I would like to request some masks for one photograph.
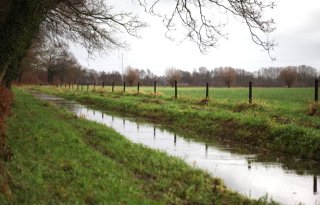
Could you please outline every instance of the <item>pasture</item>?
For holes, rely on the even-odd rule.
[[[269,88],[253,87],[253,102],[270,106],[274,109],[280,109],[283,111],[305,111],[314,100],[314,88]],[[241,87],[239,88],[225,88],[209,87],[209,98],[210,100],[231,105],[235,105],[239,103],[244,103],[248,102],[248,88]],[[187,99],[204,99],[206,96],[206,86],[201,87],[178,87],[178,98]],[[173,98],[175,95],[175,88],[170,86],[157,86],[156,91],[157,95],[166,98]],[[154,86],[142,86],[138,89],[140,94],[154,94]],[[90,90],[109,92],[112,92],[112,87],[109,85],[102,88],[102,86],[95,86],[94,89],[92,85],[88,87],[90,92]],[[126,86],[125,91],[130,94],[134,94],[138,93],[137,86]],[[114,92],[119,93],[123,92],[123,86],[114,86]],[[83,86],[83,91],[87,91],[87,86]],[[81,85],[78,90],[81,91]]]

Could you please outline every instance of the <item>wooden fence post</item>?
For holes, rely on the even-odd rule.
[[[123,92],[125,92],[126,86],[126,82],[124,80],[123,85]]]
[[[249,102],[251,105],[252,101],[252,83],[253,82],[249,81]]]
[[[208,99],[209,95],[209,83],[207,81],[206,86],[206,99]]]
[[[137,89],[137,93],[139,93],[140,87],[140,82],[138,82]]]
[[[315,79],[315,100],[317,103],[318,99],[318,94],[319,96],[318,87],[318,79]]]
[[[102,88],[104,88],[104,80],[102,83]]]
[[[112,92],[114,92],[114,82],[112,82]]]
[[[177,81],[175,79],[175,98],[177,98]]]
[[[154,94],[156,94],[156,81],[154,81]]]

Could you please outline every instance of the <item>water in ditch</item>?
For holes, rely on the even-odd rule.
[[[228,188],[248,197],[257,199],[265,195],[282,204],[295,204],[320,205],[320,194],[318,190],[320,181],[320,170],[314,166],[303,166],[301,161],[294,161],[289,163],[281,163],[276,160],[272,161],[260,160],[260,158],[253,154],[239,154],[229,147],[213,144],[202,143],[164,129],[157,125],[139,122],[136,119],[116,116],[112,114],[90,108],[79,103],[48,95],[39,93],[33,93],[39,98],[43,100],[49,101],[74,113],[78,116],[103,124],[112,128],[133,142],[143,144],[148,147],[166,152],[171,155],[182,158],[189,164],[205,170],[216,177],[222,178],[225,184]]]

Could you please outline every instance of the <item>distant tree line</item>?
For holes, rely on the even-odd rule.
[[[176,80],[180,86],[203,86],[208,82],[210,86],[219,87],[240,87],[247,86],[249,81],[253,81],[255,86],[266,87],[290,87],[294,86],[299,87],[304,87],[313,86],[314,78],[319,78],[319,74],[316,69],[310,66],[302,65],[298,66],[274,67],[262,68],[255,72],[249,72],[243,69],[238,69],[230,67],[220,67],[210,70],[205,67],[201,67],[190,72],[179,69],[173,67],[167,68],[163,76],[156,75],[149,70],[135,68],[128,66],[122,76],[119,71],[105,72],[106,71],[99,72],[93,69],[86,68],[80,65],[75,57],[68,50],[67,45],[46,45],[40,43],[34,45],[28,52],[21,64],[21,68],[17,80],[19,83],[36,84],[99,84],[111,85],[112,83],[121,84],[124,80],[130,86],[136,85],[138,81],[143,85],[147,85],[151,86],[155,80],[158,85],[164,85],[173,86]]]

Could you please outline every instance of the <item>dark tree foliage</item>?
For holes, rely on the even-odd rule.
[[[255,86],[260,87],[282,87],[284,84],[282,79],[279,74],[288,67],[278,67],[262,68],[258,71],[254,72],[250,72],[243,69],[226,67],[219,67],[210,70],[202,67],[191,72],[178,69],[174,69],[174,72],[171,71],[162,76],[154,75],[149,69],[145,70],[141,69],[134,69],[135,75],[139,75],[139,81],[141,85],[148,86],[152,86],[154,81],[157,81],[157,85],[168,85],[174,84],[174,79],[178,79],[180,86],[204,86],[208,82],[210,86],[217,87],[222,87],[227,86],[226,79],[229,75],[224,76],[224,73],[230,73],[225,71],[232,69],[232,85],[238,87],[247,87],[249,81],[253,81]],[[65,66],[61,73],[54,74],[53,84],[60,84],[62,76],[62,82],[67,83],[71,83],[90,84],[94,83],[101,85],[103,81],[105,85],[110,85],[114,82],[117,86],[122,84],[122,76],[118,71],[104,72],[99,73],[94,70],[81,67],[78,63],[74,64],[70,63],[71,66]],[[27,63],[32,66],[23,72],[21,74],[21,82],[27,84],[42,83],[47,83],[47,63],[44,63],[36,59],[36,63],[31,62]],[[293,85],[299,87],[312,87],[314,84],[314,80],[320,76],[316,69],[310,66],[303,65],[299,66],[289,66],[297,72],[296,80]],[[109,70],[113,69],[105,67],[105,69]],[[174,77],[176,72],[177,78]],[[134,80],[133,84],[137,82]],[[171,78],[171,84],[169,81]]]
[[[117,38],[119,32],[125,32],[131,35],[137,35],[137,30],[145,25],[136,16],[130,13],[120,12],[114,12],[111,7],[107,5],[107,1],[100,0],[0,0],[0,83],[10,84],[11,80],[19,76],[20,70],[20,63],[33,43],[34,39],[41,33],[42,33],[55,44],[59,44],[64,41],[69,40],[79,43],[87,48],[89,52],[124,47],[126,43]],[[224,1],[218,0],[199,0],[193,1],[181,0],[174,1],[172,13],[163,15],[166,26],[170,32],[175,29],[176,19],[180,19],[181,24],[187,31],[186,37],[198,44],[201,51],[205,52],[208,47],[214,47],[217,43],[218,39],[226,35],[223,31],[224,24],[220,24],[218,19],[213,15],[217,12],[233,15],[243,20],[248,27],[254,42],[262,47],[269,52],[273,47],[275,43],[261,39],[260,34],[271,33],[274,29],[273,24],[273,20],[264,19],[263,13],[266,9],[275,7],[273,3],[267,3],[257,0],[228,0]],[[144,1],[136,0],[151,14],[160,14],[154,10],[161,0],[150,1],[149,5]]]
[[[40,33],[44,34],[46,38],[51,40],[55,44],[60,44],[65,41],[70,40],[79,43],[87,48],[89,52],[97,50],[103,50],[112,49],[125,46],[125,42],[120,41],[116,37],[119,32],[126,32],[132,35],[136,35],[137,29],[145,25],[130,13],[115,12],[102,0],[94,0],[90,1],[82,0],[1,0],[0,15],[0,82],[4,82],[5,75],[5,82],[9,82],[18,76],[20,63],[35,39]]]

